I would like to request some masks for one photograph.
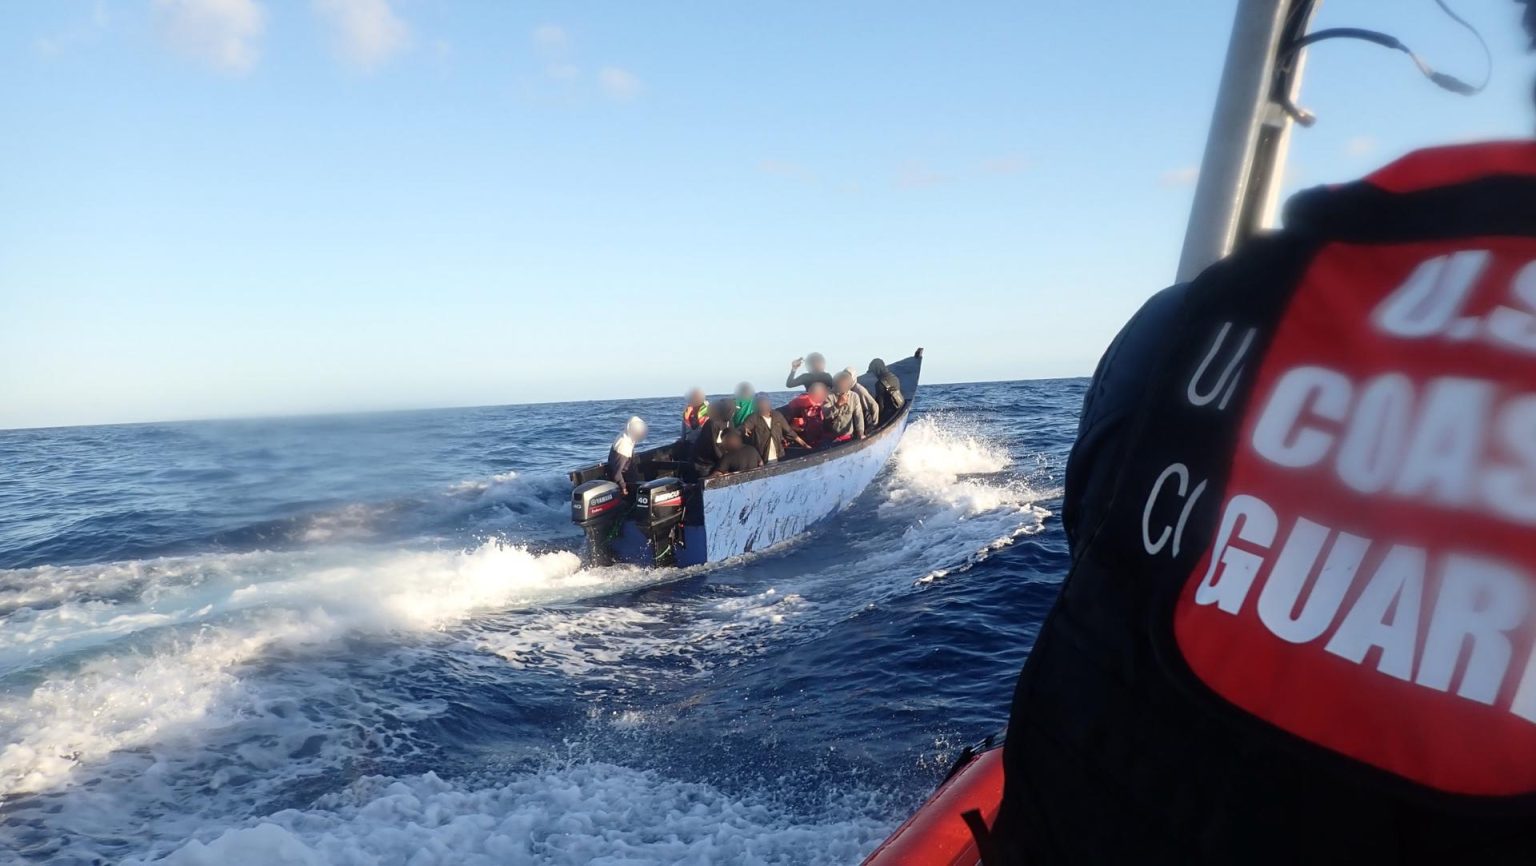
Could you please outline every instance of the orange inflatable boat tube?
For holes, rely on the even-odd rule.
[[[1003,787],[1002,747],[998,746],[979,753],[950,776],[918,810],[864,861],[864,866],[975,866],[980,858],[972,833],[961,816],[972,809],[979,810],[990,828],[999,810]]]

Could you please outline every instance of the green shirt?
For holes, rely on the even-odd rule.
[[[738,427],[746,421],[752,415],[755,410],[755,400],[752,398],[737,398],[735,401],[735,410],[732,416],[731,423],[732,427]]]

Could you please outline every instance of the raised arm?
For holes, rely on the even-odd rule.
[[[807,377],[796,375],[803,362],[803,358],[796,358],[791,363],[791,367],[785,381],[785,388],[792,388],[804,386]]]

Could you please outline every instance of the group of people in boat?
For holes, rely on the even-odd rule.
[[[672,456],[694,480],[755,469],[791,456],[865,438],[906,404],[899,380],[878,357],[867,365],[873,388],[862,385],[852,367],[830,374],[823,354],[815,353],[792,361],[784,387],[804,389],[783,407],[777,407],[769,393],[758,393],[749,382],[740,383],[732,396],[709,400],[701,388],[691,389],[681,416],[681,435]],[[633,417],[610,450],[605,473],[625,494],[638,483],[638,468],[634,463],[635,447],[647,437],[648,425],[640,417]]]

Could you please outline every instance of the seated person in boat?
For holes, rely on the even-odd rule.
[[[881,414],[879,402],[867,388],[857,380],[857,373],[851,365],[845,371],[852,379],[852,391],[859,398],[864,411],[866,432],[871,432],[879,425]]]
[[[749,446],[756,450],[763,463],[774,463],[786,455],[791,442],[809,450],[810,447],[793,428],[782,413],[776,410],[770,397],[760,393],[756,399],[756,410],[739,428]]]
[[[741,431],[733,428],[726,431],[722,436],[721,448],[724,453],[709,472],[707,477],[714,477],[759,468],[763,462],[756,449],[746,444]]]
[[[686,397],[686,403],[682,415],[682,435],[685,439],[702,427],[709,414],[709,407],[702,389],[695,387],[689,391]]]
[[[740,382],[737,387],[734,396],[734,407],[731,422],[732,427],[740,427],[752,414],[754,410],[756,391],[750,382]]]
[[[902,393],[900,381],[887,367],[881,358],[876,358],[870,361],[868,372],[875,380],[874,395],[883,416],[890,417],[905,404],[905,398]]]
[[[826,371],[826,362],[824,356],[818,352],[811,352],[805,359],[800,358],[794,359],[791,363],[791,369],[785,383],[786,388],[804,387],[808,390],[813,383],[820,383],[831,389],[833,382],[832,376]],[[803,374],[795,375],[804,362],[809,364],[809,371]]]
[[[637,445],[645,440],[647,433],[647,424],[637,416],[629,420],[624,431],[615,441],[611,447],[606,462],[606,477],[619,486],[621,495],[625,496],[640,483],[638,468],[634,462],[634,453]]]
[[[821,446],[823,438],[823,413],[829,392],[829,387],[819,382],[813,382],[807,386],[807,391],[791,400],[784,410],[784,416],[798,436],[813,449]]]
[[[724,434],[731,429],[730,421],[734,411],[735,404],[733,398],[721,398],[710,404],[709,416],[699,430],[693,445],[691,459],[696,478],[705,478],[724,454],[723,445]]]
[[[834,390],[827,398],[823,410],[823,421],[825,436],[835,443],[865,438],[865,415],[861,399],[853,391],[854,377],[844,370],[837,375]]]

